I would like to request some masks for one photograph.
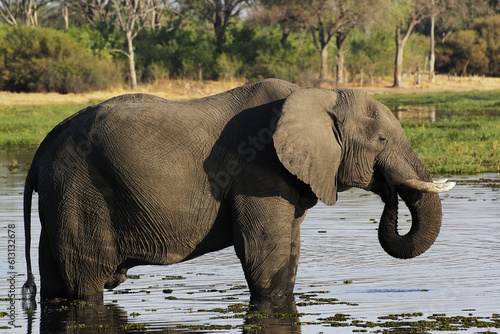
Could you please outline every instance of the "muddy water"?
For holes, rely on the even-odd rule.
[[[149,332],[166,330],[184,332],[198,330],[223,333],[255,332],[312,333],[324,332],[347,333],[362,330],[369,332],[408,326],[419,321],[447,323],[452,318],[456,327],[437,327],[454,332],[500,331],[500,223],[500,174],[451,177],[459,183],[452,191],[442,196],[444,219],[441,233],[433,248],[412,260],[397,260],[386,255],[377,242],[377,222],[382,211],[382,204],[377,196],[361,190],[352,190],[340,194],[338,202],[333,208],[320,204],[310,210],[302,228],[302,250],[295,291],[295,301],[297,306],[274,318],[245,319],[249,296],[239,263],[231,248],[184,263],[168,266],[143,266],[130,269],[131,277],[114,291],[104,292],[104,306],[83,304],[55,306],[47,311],[40,303],[34,312],[24,313],[19,297],[25,278],[24,243],[22,216],[22,197],[24,177],[32,152],[0,153],[0,313],[0,332],[13,333],[83,332],[115,332],[128,329]],[[33,228],[32,257],[37,273],[37,241],[40,231],[35,204],[32,213]],[[404,230],[409,228],[408,213],[400,209],[400,226]],[[11,283],[15,299],[12,304],[8,298]],[[8,244],[15,244],[14,254],[8,254]]]

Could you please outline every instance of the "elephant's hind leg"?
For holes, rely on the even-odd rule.
[[[43,229],[42,227],[39,248],[39,264],[41,287],[40,295],[42,300],[49,300],[57,298],[70,298],[70,295],[68,291],[67,286],[60,273],[60,270],[55,260],[48,236],[44,227]]]

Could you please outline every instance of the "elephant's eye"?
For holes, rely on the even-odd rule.
[[[386,134],[382,133],[383,134],[379,134],[379,140],[380,142],[385,144],[388,140],[388,136]]]

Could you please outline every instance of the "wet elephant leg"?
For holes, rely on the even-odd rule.
[[[236,252],[242,264],[251,294],[251,303],[265,307],[280,302],[287,296],[292,294],[295,281],[300,249],[300,234],[299,225],[303,218],[295,218],[295,208],[287,201],[278,197],[268,198],[240,196],[235,203],[235,214],[236,222],[234,230],[234,243]]]
[[[42,300],[54,299],[55,298],[68,298],[70,297],[66,288],[66,284],[62,278],[59,267],[58,267],[54,257],[46,230],[42,227],[39,248],[39,264],[40,272],[41,290],[40,292]]]

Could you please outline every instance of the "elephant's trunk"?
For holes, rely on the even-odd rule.
[[[397,193],[395,193],[386,202],[380,223],[378,236],[381,245],[388,254],[394,257],[403,259],[416,257],[426,251],[434,242],[439,234],[442,216],[439,195],[435,194],[421,193],[409,193],[401,192],[402,197],[411,212],[412,220],[412,226],[409,232],[405,235],[399,235],[397,230],[398,218],[398,204]]]
[[[394,257],[403,259],[415,257],[425,252],[435,241],[440,231],[442,215],[440,198],[437,193],[451,189],[455,185],[452,182],[444,183],[443,182],[433,183],[431,178],[423,166],[418,174],[420,180],[410,180],[395,186],[397,191],[392,192],[392,194],[385,199],[385,207],[380,221],[378,234],[380,243],[384,250],[390,255]],[[409,209],[412,217],[412,225],[410,231],[405,235],[399,235],[397,228],[398,222],[398,193]]]

